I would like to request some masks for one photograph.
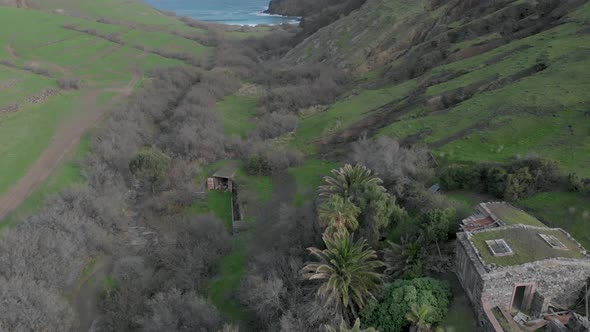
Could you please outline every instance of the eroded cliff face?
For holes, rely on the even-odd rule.
[[[347,2],[347,0],[271,0],[269,4],[269,9],[265,12],[272,14],[290,16],[297,16],[304,17],[317,14],[325,8]]]

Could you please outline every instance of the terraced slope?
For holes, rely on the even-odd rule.
[[[131,2],[124,2],[129,8],[124,6],[115,11],[131,21],[109,22],[82,15],[78,17],[67,16],[70,12],[0,7],[0,219],[16,207],[47,178],[69,152],[74,149],[82,136],[97,123],[107,110],[130,94],[152,68],[164,66],[193,64],[208,56],[209,49],[194,41],[174,35],[169,29],[183,29],[192,33],[204,33],[199,29],[193,29],[175,18],[166,16],[138,2],[131,7]],[[156,31],[150,27],[133,23],[144,16],[143,12],[157,15],[161,19],[149,22],[166,26],[162,31]],[[63,5],[75,5],[90,12],[95,9],[90,1],[63,1]],[[74,89],[67,87],[69,81],[77,82],[78,88]],[[102,10],[109,10],[108,4],[101,4]],[[52,6],[51,1],[42,1],[43,5]],[[120,6],[120,1],[112,1],[113,6]],[[34,7],[33,1],[28,1],[29,8]]]
[[[323,59],[372,80],[378,76],[377,88],[359,88],[330,107],[327,111],[303,118],[295,139],[297,146],[331,155],[362,135],[389,135],[406,141],[427,143],[439,156],[454,161],[506,161],[514,157],[533,153],[558,161],[564,169],[590,177],[590,105],[588,73],[590,69],[590,5],[577,1],[499,1],[490,6],[468,1],[435,1],[425,8],[421,2],[398,0],[372,0],[359,10],[324,29],[308,39],[287,55],[289,60],[301,62]],[[315,148],[309,148],[309,143],[315,143]]]

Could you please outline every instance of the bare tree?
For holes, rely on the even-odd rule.
[[[141,329],[146,332],[159,332],[163,331],[176,332],[187,331],[204,332],[213,331],[221,327],[221,320],[216,308],[205,299],[193,292],[182,293],[177,289],[172,289],[157,294],[147,303],[148,314],[140,319]]]
[[[352,149],[351,158],[354,163],[364,165],[373,170],[381,178],[392,193],[399,197],[403,191],[405,186],[414,180],[423,183],[428,182],[433,176],[433,171],[431,167],[431,159],[427,150],[420,147],[402,147],[399,142],[388,137],[383,136],[374,140],[366,138],[352,144]]]
[[[0,330],[20,332],[29,331],[69,331],[74,327],[75,321],[75,316],[73,310],[63,297],[63,296],[54,290],[49,289],[36,282],[27,280],[22,278],[6,280],[0,276],[0,303],[2,303],[2,310],[0,310]]]

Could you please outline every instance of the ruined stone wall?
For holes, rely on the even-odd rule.
[[[510,305],[514,290],[515,284],[526,283],[536,283],[535,291],[539,292],[545,299],[549,299],[551,303],[559,305],[566,308],[574,304],[578,298],[580,291],[584,286],[586,281],[590,276],[590,260],[556,258],[539,261],[516,266],[499,268],[484,275],[484,280],[483,295],[487,297],[492,307],[500,305]]]
[[[484,301],[488,307],[492,308],[501,305],[510,306],[514,289],[517,284],[535,283],[535,288],[531,304],[531,308],[534,314],[538,314],[546,309],[549,302],[565,308],[569,307],[578,299],[579,293],[590,276],[590,259],[573,259],[557,258],[534,262],[516,266],[502,267],[485,266],[471,244],[465,233],[458,233],[455,251],[455,268],[457,276],[467,295],[474,307],[482,331],[496,331],[495,327],[483,308]]]
[[[481,297],[484,284],[481,275],[485,273],[481,266],[476,266],[478,262],[474,252],[470,250],[470,246],[466,238],[464,233],[457,234],[457,239],[455,251],[455,264],[457,277],[471,302],[476,306],[481,306]]]
[[[550,299],[544,296],[538,292],[534,292],[530,308],[530,311],[533,316],[538,316],[542,313],[546,312],[547,310]]]
[[[473,250],[469,242],[466,237],[465,233],[458,233],[455,251],[455,271],[460,282],[466,294],[473,306],[479,324],[478,331],[487,332],[494,332],[499,331],[489,317],[491,315],[491,308],[488,301],[482,298],[482,294],[484,282],[481,276],[486,273],[476,254]]]

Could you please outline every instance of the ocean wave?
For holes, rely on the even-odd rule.
[[[231,21],[225,20],[223,21],[213,21],[215,22],[236,26],[246,26],[250,27],[263,26],[274,26],[284,24],[298,24],[301,22],[298,20],[293,20],[278,22],[267,22],[245,23],[243,22],[241,23],[236,20],[237,21]]]
[[[250,14],[252,15],[264,17],[273,17],[287,19],[300,21],[301,19],[301,17],[293,16],[288,16],[276,14],[272,14],[266,13],[264,11],[262,12],[255,12]]]
[[[178,0],[178,4],[173,6],[169,4],[165,6],[169,0],[143,0],[154,5],[159,6],[166,10],[172,10],[197,20],[222,23],[230,25],[252,26],[263,25],[298,24],[301,19],[300,17],[286,16],[264,13],[268,8],[268,0],[226,0],[223,4],[217,5],[212,5],[209,0]]]

